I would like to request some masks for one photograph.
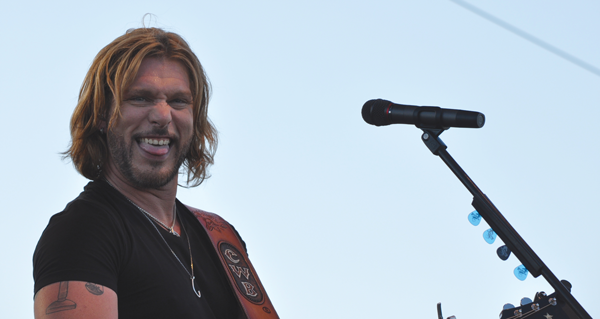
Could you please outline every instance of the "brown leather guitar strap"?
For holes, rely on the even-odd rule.
[[[195,216],[204,228],[211,240],[216,251],[219,256],[233,290],[248,319],[279,319],[279,318],[262,284],[243,247],[239,238],[232,228],[229,223],[216,214],[206,212],[186,205],[186,206]]]

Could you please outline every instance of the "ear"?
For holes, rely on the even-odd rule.
[[[102,135],[103,134],[107,131],[107,122],[103,120],[102,120],[99,122],[98,129]]]

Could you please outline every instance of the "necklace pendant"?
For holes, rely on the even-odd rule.
[[[191,280],[192,284],[192,287],[194,292],[198,298],[201,298],[201,294],[200,290],[196,290],[195,285],[195,276],[192,276]]]

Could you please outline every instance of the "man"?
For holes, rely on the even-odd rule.
[[[80,173],[91,180],[79,197],[67,205],[64,211],[52,217],[37,246],[34,255],[35,303],[35,318],[278,318],[245,254],[245,246],[233,228],[216,215],[187,207],[176,200],[179,170],[182,165],[187,173],[187,185],[198,186],[207,176],[207,168],[212,162],[217,139],[216,132],[207,117],[209,86],[201,64],[186,42],[176,34],[153,28],[141,28],[128,31],[100,51],[86,75],[71,122],[72,143],[66,154]]]

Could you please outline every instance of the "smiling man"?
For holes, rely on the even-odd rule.
[[[35,301],[33,306],[37,318],[278,318],[246,254],[245,245],[233,227],[218,216],[183,205],[176,198],[180,170],[187,174],[187,185],[198,186],[207,176],[207,167],[212,164],[217,134],[207,116],[209,86],[201,64],[188,45],[179,35],[154,28],[141,28],[128,31],[99,52],[85,78],[71,122],[72,143],[65,155],[71,158],[77,170],[91,181],[77,198],[66,206],[65,210],[53,216],[41,237],[34,254]]]

